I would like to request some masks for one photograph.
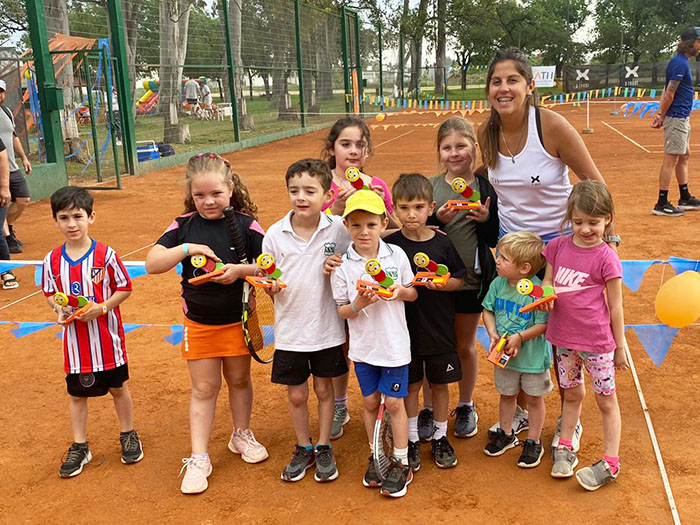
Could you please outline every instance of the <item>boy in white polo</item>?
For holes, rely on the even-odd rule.
[[[299,481],[305,476],[306,470],[315,465],[315,480],[319,482],[334,480],[339,476],[330,442],[330,435],[334,410],[333,378],[347,373],[348,369],[342,346],[346,339],[344,324],[337,314],[329,279],[322,271],[327,256],[345,251],[350,240],[340,217],[325,214],[320,211],[332,194],[330,190],[332,175],[326,162],[315,159],[303,159],[291,165],[285,176],[292,210],[282,219],[270,227],[263,241],[263,251],[272,255],[276,265],[282,271],[281,280],[288,285],[284,290],[276,286],[268,292],[274,296],[275,316],[275,352],[272,370],[272,382],[287,385],[290,415],[297,437],[297,444],[291,460],[280,475],[284,481]],[[309,374],[314,376],[313,386],[318,400],[319,434],[315,452],[311,444],[308,422]]]
[[[372,442],[374,423],[380,401],[380,393],[386,395],[386,407],[390,411],[394,445],[394,457],[386,480],[381,485],[381,494],[401,498],[412,479],[412,472],[408,464],[408,422],[403,400],[408,392],[408,365],[411,359],[409,338],[403,301],[415,301],[418,293],[411,286],[413,275],[408,257],[400,247],[384,243],[380,238],[388,223],[384,201],[374,191],[359,190],[347,199],[344,215],[344,222],[353,242],[344,255],[340,266],[335,269],[331,281],[339,315],[348,321],[350,337],[349,357],[354,363],[355,372],[363,395],[363,414],[368,440]],[[388,289],[393,292],[390,298],[381,298],[366,291],[356,291],[357,280],[374,281],[365,268],[367,261],[372,259],[378,260],[384,273],[394,281]],[[379,487],[380,483],[371,455],[368,468],[362,483],[368,487]]]

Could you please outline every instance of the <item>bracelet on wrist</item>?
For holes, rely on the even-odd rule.
[[[186,257],[187,256],[189,255],[189,243],[183,243],[182,245],[183,251]]]
[[[359,314],[360,310],[355,307],[354,302],[351,302],[350,305],[351,308],[354,313]]]
[[[108,308],[106,304],[107,303],[101,303],[100,306],[102,310],[102,315],[106,315],[108,312]]]

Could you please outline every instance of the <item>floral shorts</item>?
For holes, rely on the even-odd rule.
[[[567,389],[583,384],[582,364],[591,377],[594,392],[604,396],[616,394],[614,359],[614,351],[603,354],[591,353],[563,348],[557,348],[558,364],[558,374],[561,387]]]

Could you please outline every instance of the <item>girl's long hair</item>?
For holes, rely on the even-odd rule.
[[[482,124],[479,130],[479,143],[481,147],[484,164],[487,168],[495,168],[498,162],[499,142],[499,135],[501,131],[501,121],[500,116],[492,105],[488,120]],[[529,59],[519,48],[511,47],[504,50],[498,51],[489,66],[486,79],[486,95],[488,100],[490,84],[496,65],[500,63],[508,60],[512,61],[519,74],[524,77],[528,85],[532,82],[533,78],[532,66]],[[538,94],[534,91],[528,98],[527,103],[533,106],[538,105]]]
[[[439,163],[440,148],[441,144],[445,137],[452,133],[456,133],[470,141],[473,147],[471,169],[473,171],[476,163],[477,147],[477,138],[472,124],[468,119],[461,117],[451,117],[443,122],[438,129],[437,136],[437,141],[438,161]]]
[[[330,154],[330,150],[334,147],[336,141],[343,130],[349,127],[356,127],[360,129],[363,137],[367,144],[367,156],[372,153],[373,147],[370,136],[370,131],[366,123],[362,118],[355,116],[349,116],[340,119],[332,126],[330,130],[321,153],[321,158],[329,163],[330,169],[335,169],[336,165],[336,161],[335,156]]]
[[[196,211],[191,191],[192,180],[198,175],[205,173],[218,175],[233,190],[230,200],[230,205],[236,210],[251,216],[256,219],[258,208],[252,201],[248,190],[238,174],[232,170],[229,161],[213,153],[204,153],[193,156],[189,160],[186,169],[186,195],[184,203],[185,207],[185,214]]]

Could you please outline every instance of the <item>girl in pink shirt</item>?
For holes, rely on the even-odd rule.
[[[574,234],[560,237],[550,242],[543,252],[547,263],[543,286],[553,286],[558,299],[547,304],[544,309],[551,310],[545,338],[557,348],[559,382],[564,391],[561,421],[561,435],[554,457],[554,463],[551,475],[557,478],[571,477],[578,462],[577,455],[572,446],[574,430],[580,415],[585,392],[582,370],[584,366],[591,377],[597,404],[602,414],[604,451],[602,459],[591,466],[580,469],[576,472],[577,481],[587,490],[594,490],[616,479],[619,473],[619,447],[621,431],[621,420],[615,385],[615,369],[627,369],[621,283],[622,269],[617,253],[604,242],[614,216],[614,207],[609,189],[601,182],[588,180],[575,185],[568,200],[563,226],[570,226]]]

